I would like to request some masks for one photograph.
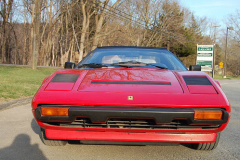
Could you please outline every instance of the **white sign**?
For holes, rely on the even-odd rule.
[[[212,71],[213,67],[213,52],[214,48],[213,45],[197,45],[197,63],[195,64],[200,65],[201,65],[202,71]]]

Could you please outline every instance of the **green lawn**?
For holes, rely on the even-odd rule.
[[[228,75],[227,74],[226,79],[240,79],[240,76],[236,76]],[[214,79],[224,79],[222,75],[216,75],[215,74]],[[210,76],[212,76],[211,74]]]
[[[21,98],[31,96],[33,96],[37,90],[40,86],[44,78],[52,73],[58,69],[46,68],[38,68],[35,70],[30,69],[32,68],[26,67],[20,67],[4,66],[0,66],[0,101],[7,101],[13,99]]]

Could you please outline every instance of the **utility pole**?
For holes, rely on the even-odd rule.
[[[226,70],[227,66],[227,46],[228,34],[228,30],[233,30],[233,27],[227,27],[226,39],[225,48],[225,57],[224,64],[225,62],[224,67],[224,74],[223,78],[226,78],[226,74],[227,70],[226,72],[227,68]]]
[[[39,48],[40,41],[39,40],[40,36],[39,35],[40,22],[41,12],[41,0],[33,0],[34,15],[35,16],[31,18],[34,18],[32,22],[33,22],[33,33],[32,46],[33,44],[32,49],[32,69],[35,70],[37,65],[38,60]]]
[[[214,38],[214,44],[213,57],[213,65],[212,74],[212,78],[214,78],[215,70],[215,56],[216,52],[215,51],[216,37],[216,28],[222,26],[220,25],[217,26],[217,25],[211,27],[215,27]]]

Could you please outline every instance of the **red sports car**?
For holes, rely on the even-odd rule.
[[[211,78],[208,74],[200,71],[202,67],[195,65],[190,66],[190,72],[174,54],[163,48],[133,47],[100,47],[91,52],[78,64],[67,62],[65,64],[65,69],[60,69],[44,79],[43,83],[35,95],[32,101],[32,112],[37,122],[41,129],[41,138],[46,145],[64,145],[70,140],[79,140],[83,142],[91,141],[96,142],[136,143],[142,145],[161,142],[180,143],[192,143],[193,148],[201,150],[211,150],[217,147],[220,136],[220,132],[224,130],[229,122],[231,109],[230,104],[219,83]]]

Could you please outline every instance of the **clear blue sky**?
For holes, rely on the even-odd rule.
[[[207,16],[205,17],[212,19],[210,20],[222,21],[230,14],[235,14],[237,9],[240,11],[240,0],[179,0],[180,4],[187,8],[197,16],[202,17]]]

